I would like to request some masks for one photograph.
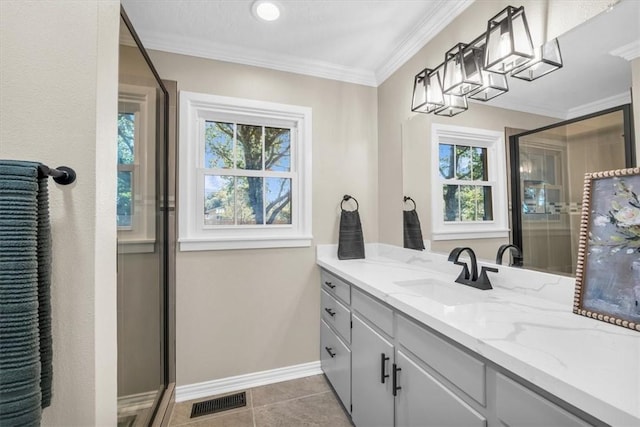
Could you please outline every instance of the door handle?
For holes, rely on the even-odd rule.
[[[386,374],[386,361],[389,360],[389,357],[386,357],[384,353],[381,353],[381,383],[384,384],[385,382],[385,378],[389,378],[389,374]]]
[[[402,389],[401,388],[403,387],[398,386],[398,374],[401,370],[402,369],[396,366],[395,362],[392,366],[393,373],[392,380],[392,388],[393,396],[397,396],[397,391]]]
[[[328,347],[325,347],[326,352],[327,351],[331,358],[334,358],[336,355],[336,353],[332,352],[332,348]]]
[[[329,308],[328,308],[323,309],[332,317],[336,316],[334,315],[337,313],[333,311]]]

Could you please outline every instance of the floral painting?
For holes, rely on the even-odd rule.
[[[635,329],[640,331],[640,175],[630,173],[636,170],[628,170],[594,174],[594,179],[588,180],[585,185],[587,209],[583,210],[583,220],[587,218],[581,237],[581,249],[584,261],[579,261],[577,282],[580,295],[579,301],[581,314],[585,314]]]

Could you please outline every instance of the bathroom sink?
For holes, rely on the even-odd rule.
[[[412,293],[423,296],[448,306],[454,306],[479,302],[481,294],[478,290],[464,286],[461,286],[453,282],[449,283],[436,279],[428,278],[430,279],[420,279],[394,282],[394,284]]]

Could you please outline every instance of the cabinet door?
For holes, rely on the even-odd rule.
[[[499,420],[506,426],[528,426],[585,427],[589,424],[539,395],[498,372],[496,379],[497,392],[496,397],[496,410]]]
[[[323,320],[321,320],[320,342],[321,346],[320,350],[321,366],[323,371],[345,407],[349,410],[350,404],[350,394],[351,396],[350,380],[351,353],[349,349]]]
[[[486,427],[486,419],[468,405],[415,363],[401,351],[396,351],[396,363],[402,370],[398,373],[397,384],[401,389],[397,391],[396,404],[396,427],[431,427],[461,426],[468,427]]]
[[[393,345],[369,326],[356,315],[352,315],[353,324],[351,349],[352,353],[352,420],[356,427],[388,427],[393,426],[393,406],[394,402],[391,385],[391,372],[393,360]],[[384,374],[389,376],[383,378]]]

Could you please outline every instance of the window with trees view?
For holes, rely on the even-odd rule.
[[[131,112],[120,112],[118,115],[118,149],[117,204],[117,224],[119,229],[130,229],[132,225],[133,209],[133,183],[135,148],[135,114]]]
[[[506,181],[504,140],[501,133],[484,130],[433,124],[432,129],[432,137],[434,168],[437,168],[432,186],[434,196],[433,229],[433,240],[497,237],[505,237],[508,232],[506,221],[506,189],[504,183]]]
[[[180,184],[180,250],[237,249],[310,245],[311,165],[311,112],[310,108],[186,92],[182,91],[180,102]]]

